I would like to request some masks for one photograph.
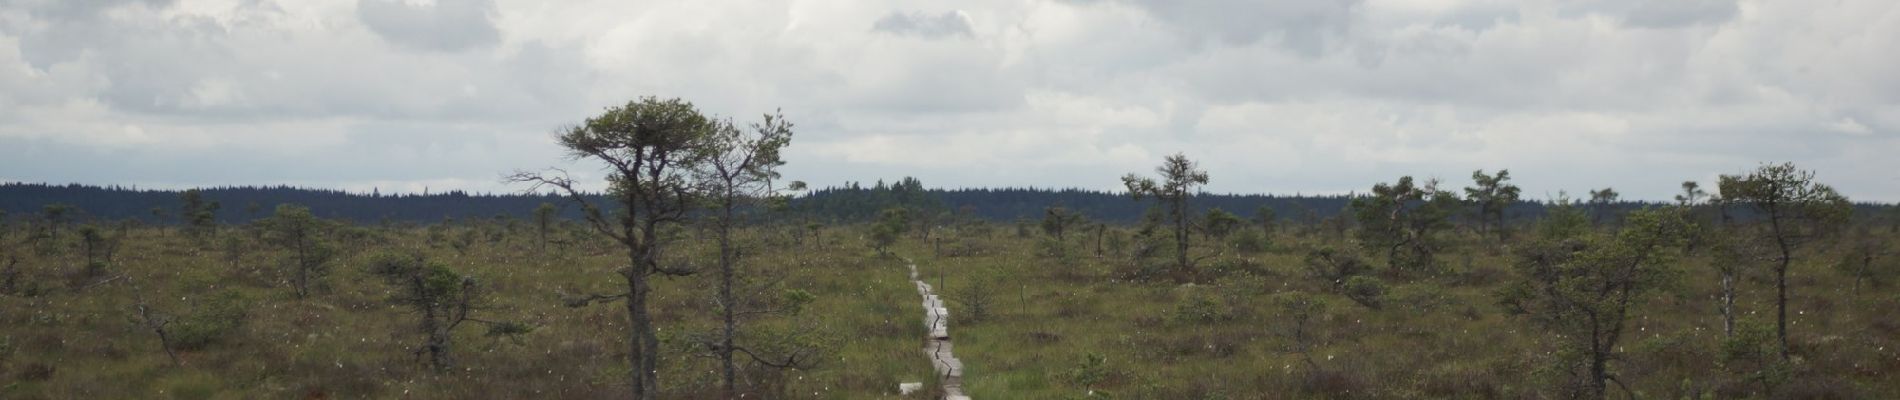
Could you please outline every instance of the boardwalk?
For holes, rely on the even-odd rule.
[[[971,399],[962,391],[963,363],[954,356],[952,344],[948,326],[949,322],[948,312],[940,297],[933,292],[931,286],[921,280],[914,263],[906,259],[910,277],[923,299],[923,307],[925,311],[924,322],[929,331],[924,349],[940,379],[946,400],[966,400]]]

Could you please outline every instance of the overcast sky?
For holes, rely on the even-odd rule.
[[[1531,199],[1609,186],[1632,198],[1667,199],[1685,181],[1743,172],[1765,162],[1794,161],[1856,200],[1900,201],[1900,3],[1891,0],[1731,1],[1360,0],[1354,1],[1074,0],[859,1],[197,0],[0,0],[0,180],[177,187],[205,185],[278,184],[383,191],[515,191],[498,178],[509,170],[564,166],[599,177],[591,165],[564,162],[551,131],[640,96],[680,97],[743,123],[778,108],[798,125],[784,174],[819,186],[915,175],[929,186],[1024,186],[1116,189],[1124,172],[1148,172],[1166,155],[1181,151],[1204,165],[1214,192],[1343,193],[1411,174],[1465,187],[1472,169],[1508,168]]]

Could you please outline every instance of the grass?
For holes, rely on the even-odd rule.
[[[134,228],[106,275],[82,279],[91,282],[122,275],[129,277],[82,289],[65,284],[81,263],[65,242],[44,251],[21,249],[24,281],[51,288],[40,296],[0,296],[0,383],[0,398],[287,398],[353,398],[409,396],[428,398],[624,398],[627,380],[625,312],[617,303],[569,309],[561,305],[560,293],[613,293],[619,278],[612,272],[617,252],[593,242],[537,255],[528,233],[504,235],[499,241],[472,246],[465,254],[430,242],[424,228],[377,229],[369,240],[336,243],[340,254],[312,298],[297,300],[285,284],[284,255],[232,229],[223,234],[244,240],[235,264],[223,251],[173,232]],[[921,312],[900,264],[874,258],[861,246],[845,246],[841,235],[820,246],[770,246],[759,258],[789,275],[784,284],[819,294],[800,319],[821,329],[829,350],[817,369],[805,371],[749,371],[745,378],[775,392],[755,394],[771,397],[843,399],[895,397],[898,381],[921,381],[932,375],[919,351],[923,329],[912,322]],[[414,318],[388,301],[393,290],[365,270],[370,254],[396,248],[414,249],[484,283],[493,301],[478,316],[527,322],[538,327],[518,344],[481,335],[482,329],[462,329],[456,334],[455,369],[436,375],[410,353],[423,340],[414,330]],[[161,350],[157,337],[139,324],[133,309],[139,291],[154,308],[170,315],[188,314],[199,300],[227,291],[236,292],[250,304],[245,321],[235,332],[198,350],[180,350],[184,366],[174,367]],[[680,333],[709,330],[716,326],[709,304],[711,273],[659,280],[652,304],[668,347],[682,348]],[[718,388],[713,359],[680,352],[666,353],[662,375],[668,397],[709,397]],[[792,321],[764,320],[754,326],[767,329],[788,328]],[[458,225],[449,229],[490,229],[494,227]]]
[[[625,313],[617,303],[567,309],[559,301],[563,293],[611,293],[619,284],[613,247],[583,238],[541,253],[529,233],[482,221],[434,227],[362,227],[334,242],[340,254],[311,299],[296,299],[285,284],[284,255],[236,227],[220,233],[238,245],[201,244],[175,231],[132,228],[115,261],[100,276],[74,276],[84,264],[71,242],[17,248],[25,282],[47,288],[45,295],[0,295],[0,398],[624,398],[627,379]],[[991,316],[975,321],[966,304],[951,302],[951,333],[966,367],[965,390],[976,398],[1087,398],[1091,392],[1125,398],[1560,398],[1551,366],[1557,340],[1498,307],[1494,290],[1517,276],[1509,252],[1464,235],[1442,256],[1446,272],[1425,278],[1379,270],[1388,287],[1382,308],[1368,308],[1335,293],[1303,269],[1304,251],[1335,240],[1281,233],[1265,252],[1226,251],[1205,262],[1196,283],[1129,279],[1127,257],[1094,255],[1092,244],[1072,237],[1068,260],[1039,254],[1033,238],[940,232],[957,254],[940,254],[921,240],[905,238],[893,253],[914,260],[922,277],[951,299],[978,287],[987,289]],[[1794,344],[1798,357],[1772,393],[1752,378],[1763,369],[1725,358],[1712,271],[1701,257],[1684,260],[1682,279],[1642,301],[1615,367],[1641,397],[1880,397],[1900,392],[1899,296],[1884,288],[1851,292],[1852,281],[1827,265],[1835,249],[1823,248],[1793,269]],[[894,399],[900,382],[937,383],[922,349],[922,311],[901,259],[873,254],[854,227],[831,228],[817,243],[794,241],[777,229],[757,228],[744,232],[753,266],[783,272],[783,285],[817,295],[799,318],[768,318],[749,325],[767,332],[814,325],[826,351],[817,368],[795,371],[747,370],[748,394],[763,398]],[[370,255],[396,248],[416,250],[484,283],[493,300],[483,317],[527,322],[539,327],[516,343],[469,329],[456,333],[455,370],[433,373],[410,353],[421,339],[408,312],[388,302],[392,289],[364,270]],[[652,305],[668,351],[660,374],[668,398],[716,397],[719,380],[714,360],[685,351],[684,336],[717,327],[710,305],[712,274],[658,279]],[[197,348],[179,352],[184,365],[174,367],[132,309],[139,295],[165,314],[186,316],[223,292],[247,303],[245,323]],[[1746,275],[1739,305],[1751,327],[1772,321],[1772,286],[1760,270]],[[1297,292],[1318,298],[1328,306],[1313,319],[1305,353],[1289,331],[1296,318],[1279,304]],[[501,232],[460,252],[439,239],[464,231]],[[705,260],[711,253],[707,241],[684,240],[674,257]],[[1215,254],[1214,245],[1202,243],[1196,254]],[[1084,366],[1092,353],[1102,358],[1100,366]]]
[[[1529,398],[1562,397],[1550,363],[1557,339],[1502,310],[1493,292],[1516,274],[1507,251],[1491,252],[1468,236],[1441,258],[1447,271],[1427,278],[1379,271],[1391,285],[1382,308],[1360,306],[1305,273],[1302,253],[1326,240],[1282,234],[1273,249],[1252,254],[1229,250],[1205,263],[1198,283],[1176,285],[1171,280],[1125,281],[1126,259],[1112,256],[1097,258],[1088,244],[1070,243],[1071,261],[1036,254],[1026,237],[958,238],[958,254],[938,257],[932,249],[913,244],[900,250],[915,255],[920,269],[948,294],[977,285],[998,285],[996,315],[985,321],[958,321],[951,326],[967,368],[966,387],[975,398],[1080,398],[1092,390],[1133,398]],[[1674,286],[1643,299],[1622,343],[1625,359],[1614,366],[1641,397],[1746,397],[1836,394],[1858,397],[1900,392],[1900,385],[1886,376],[1900,367],[1900,341],[1893,320],[1900,298],[1890,293],[1847,295],[1852,281],[1825,266],[1826,249],[1796,267],[1792,305],[1797,374],[1784,390],[1770,393],[1752,387],[1743,368],[1718,357],[1722,329],[1714,307],[1714,273],[1701,258],[1689,258]],[[1275,305],[1277,298],[1295,292],[1311,293],[1329,305],[1316,322],[1310,366],[1286,331],[1293,318]],[[1772,286],[1762,270],[1752,272],[1738,305],[1753,323],[1772,322]],[[1109,377],[1089,388],[1072,377],[1090,352],[1106,356]],[[1197,254],[1215,254],[1214,248],[1197,244]]]

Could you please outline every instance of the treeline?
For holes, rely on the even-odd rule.
[[[880,180],[869,186],[856,182],[816,189],[792,199],[787,213],[833,222],[861,222],[873,219],[880,210],[896,207],[929,210],[951,216],[1000,222],[1041,219],[1048,207],[1059,206],[1093,220],[1124,224],[1137,222],[1150,206],[1129,200],[1127,194],[1093,190],[1004,187],[947,189],[925,188],[917,178],[905,177],[889,184]],[[550,194],[496,194],[455,191],[427,194],[387,194],[279,186],[232,186],[199,189],[205,199],[219,204],[214,216],[219,223],[243,223],[267,216],[277,204],[297,204],[309,207],[316,216],[362,223],[397,222],[430,223],[450,219],[486,218],[498,215],[526,220],[542,202],[557,205],[560,218],[579,219],[582,212],[564,197]],[[120,220],[130,219],[157,224],[177,224],[182,191],[72,184],[0,183],[0,210],[16,216],[37,213],[50,204],[68,204],[87,217]],[[1262,207],[1271,207],[1278,219],[1293,224],[1314,223],[1341,213],[1355,197],[1350,195],[1195,194],[1189,204],[1195,215],[1215,208],[1250,217]],[[1503,212],[1508,221],[1534,220],[1544,214],[1547,203],[1539,201],[1512,201]],[[1893,206],[1858,202],[1855,215],[1884,216]],[[1621,201],[1609,205],[1622,213],[1656,203]],[[606,204],[612,200],[590,194],[590,201]]]
[[[279,204],[296,204],[308,207],[317,217],[375,224],[382,221],[428,223],[451,219],[481,218],[503,215],[515,218],[528,218],[542,202],[565,206],[570,203],[567,199],[549,194],[473,194],[461,191],[427,194],[406,194],[356,193],[340,190],[274,186],[267,187],[231,186],[197,189],[204,200],[214,204],[212,212],[217,222],[228,224],[244,223],[267,217]],[[184,204],[184,191],[129,188],[121,186],[55,185],[32,183],[0,183],[0,210],[17,216],[40,212],[46,205],[59,204],[71,206],[86,217],[117,220],[135,220],[157,224],[180,224],[179,211]],[[580,211],[574,207],[562,207],[561,215],[568,218],[580,218]]]

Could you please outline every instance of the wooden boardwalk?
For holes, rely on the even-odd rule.
[[[923,307],[925,311],[924,322],[929,332],[925,340],[924,350],[930,359],[942,385],[947,400],[968,400],[971,398],[962,391],[963,363],[953,355],[953,347],[949,333],[949,317],[947,308],[940,297],[934,293],[931,286],[921,280],[914,263],[906,259],[910,277],[923,299]]]

